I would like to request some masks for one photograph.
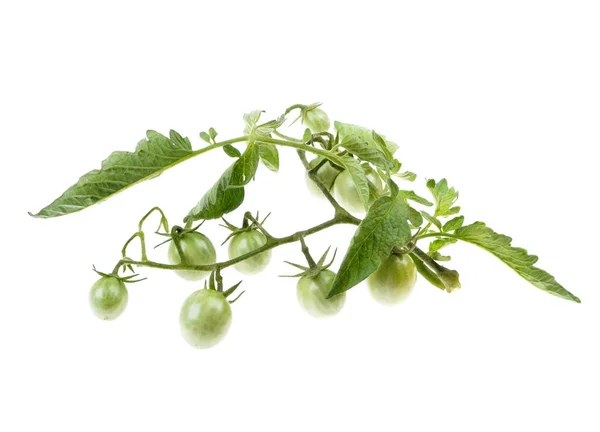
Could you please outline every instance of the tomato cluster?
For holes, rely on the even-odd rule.
[[[192,293],[185,301],[182,306],[179,319],[182,337],[192,346],[198,348],[209,348],[220,342],[228,332],[232,319],[232,310],[226,293],[205,287]],[[416,271],[414,263],[408,255],[391,255],[368,279],[368,287],[374,299],[383,304],[389,305],[402,302],[411,292],[416,280]],[[297,302],[311,316],[320,318],[334,316],[340,312],[346,302],[346,293],[341,293],[329,298],[326,298],[332,287],[336,274],[325,267],[316,266],[300,275],[296,289]],[[95,315],[102,320],[114,320],[127,308],[128,292],[123,279],[115,275],[103,275],[92,287],[90,293],[90,305]],[[174,240],[167,251],[171,264],[208,265],[216,263],[216,251],[209,238],[195,230],[181,234],[177,239],[183,255],[181,257]],[[232,235],[228,251],[231,260],[252,252],[265,245],[267,239],[259,230],[243,230]],[[266,268],[271,258],[271,250],[266,250],[234,264],[235,268],[242,273],[248,275],[257,274]],[[207,277],[211,272],[195,270],[176,270],[179,276],[189,281],[198,281]]]
[[[231,302],[228,297],[237,287],[224,291],[221,286],[214,288],[214,273],[204,270],[188,269],[180,267],[213,266],[217,261],[216,249],[209,238],[194,229],[177,229],[169,238],[168,258],[171,265],[180,266],[175,272],[185,280],[197,282],[208,277],[212,286],[206,286],[188,296],[181,308],[179,320],[182,336],[192,346],[198,348],[209,348],[220,342],[228,332],[232,319]],[[305,312],[314,317],[330,317],[339,313],[347,300],[345,291],[328,298],[337,274],[328,269],[329,265],[323,265],[327,252],[317,264],[308,255],[309,267],[294,265],[303,269],[296,286],[296,295],[298,303]],[[390,305],[399,303],[406,299],[415,285],[417,273],[414,263],[408,254],[391,254],[366,281],[372,297],[381,304]],[[264,270],[271,262],[271,248],[260,224],[255,220],[250,226],[245,216],[243,228],[238,228],[226,222],[226,227],[232,230],[229,240],[228,253],[231,264],[242,274],[254,275]],[[128,280],[115,274],[103,275],[93,286],[90,293],[90,302],[94,314],[105,321],[115,319],[123,312],[127,304],[128,294],[125,284]],[[319,157],[309,162],[310,169],[317,167],[316,176],[325,188],[334,193],[342,206],[355,213],[364,212],[364,207],[350,173]],[[364,168],[369,185],[369,205],[384,192],[381,177],[367,164]],[[304,121],[316,128],[320,127],[317,108]],[[311,178],[307,177],[309,189],[323,196]]]

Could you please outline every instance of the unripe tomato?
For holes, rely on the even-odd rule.
[[[184,233],[180,237],[180,245],[188,264],[193,265],[207,265],[216,263],[216,252],[212,243],[206,236],[198,232],[193,231]],[[203,279],[210,273],[209,271],[189,270],[176,270],[177,274],[186,280],[195,281]],[[168,257],[171,264],[176,265],[181,263],[181,259],[174,241],[172,241],[168,251]]]
[[[243,231],[236,234],[231,239],[228,250],[230,259],[236,258],[251,252],[263,246],[267,240],[262,232],[255,230]],[[266,268],[271,259],[271,250],[268,250],[252,256],[235,264],[234,267],[241,273],[249,275],[257,274]]]
[[[229,303],[222,293],[213,290],[205,289],[201,289],[191,294],[185,301],[180,312],[180,323],[181,333],[185,340],[193,347],[203,349],[212,347],[221,341],[227,333],[231,324],[232,316],[231,308]]]
[[[371,295],[381,304],[390,305],[396,304],[405,300],[413,290],[417,277],[417,271],[415,265],[410,256],[406,254],[400,255],[392,255],[380,265],[378,269],[368,277],[367,281]]]
[[[90,305],[93,312],[98,318],[105,320],[114,320],[123,312],[127,305],[128,301],[128,292],[123,281],[113,276],[102,276],[92,287],[89,296]]]
[[[317,133],[326,132],[330,129],[331,124],[328,115],[324,111],[319,108],[313,108],[311,109],[303,110],[301,115],[303,124],[305,124],[313,133]]]
[[[345,170],[336,177],[334,185],[334,192],[336,197],[344,208],[353,213],[363,213],[365,210],[351,175],[348,170]],[[380,193],[383,187],[382,182],[377,172],[370,167],[366,166],[365,169],[365,173],[367,178],[375,187]],[[369,205],[376,199],[376,195],[370,194],[369,201]]]
[[[315,317],[324,317],[336,315],[344,306],[346,297],[345,292],[336,295],[328,299],[326,297],[332,286],[336,274],[328,270],[321,270],[316,277],[310,278],[306,276],[301,277],[297,285],[297,300],[306,312]]]
[[[333,186],[334,182],[336,178],[341,172],[335,168],[328,162],[326,162],[321,166],[317,172],[317,177],[320,182],[330,191]],[[306,182],[308,187],[311,192],[317,196],[324,197],[323,193],[320,190],[316,185],[314,181],[310,178],[307,171],[306,178]],[[322,157],[318,157],[308,162],[311,169],[318,165],[323,159]]]

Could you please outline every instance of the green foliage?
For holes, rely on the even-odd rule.
[[[430,255],[451,244],[457,243],[457,239],[453,238],[441,238],[435,240],[430,243],[429,247],[429,251]]]
[[[389,160],[381,149],[374,147],[359,137],[351,135],[353,136],[345,136],[339,146],[344,148],[359,159],[366,162],[370,162],[382,169],[388,169],[393,166],[393,162]]]
[[[423,211],[421,213],[423,217],[429,221],[432,224],[438,228],[438,230],[442,231],[442,224],[440,220],[438,218],[431,215],[427,212]]]
[[[462,227],[464,222],[464,216],[459,216],[450,220],[443,225],[442,230],[442,231],[447,232],[451,232],[456,230]]]
[[[244,186],[248,184],[253,178],[257,170],[259,158],[259,152],[257,144],[249,144],[241,157],[226,170],[221,177],[206,193],[200,200],[196,206],[189,212],[185,219],[186,223],[190,220],[217,219],[239,207],[242,203],[245,195]]]
[[[457,191],[453,187],[449,187],[446,179],[443,179],[437,183],[435,180],[427,180],[427,186],[434,198],[436,206],[434,217],[445,217],[454,215],[460,212],[460,207],[454,205],[459,195]]]
[[[44,218],[56,217],[76,212],[106,199],[140,182],[156,177],[169,168],[189,158],[194,156],[189,139],[184,138],[175,131],[171,131],[169,138],[157,132],[149,130],[146,135],[146,139],[140,141],[134,153],[118,151],[113,153],[103,162],[100,170],[93,170],[82,176],[77,183],[69,188],[57,199],[33,216]]]
[[[228,145],[223,146],[223,149],[226,154],[231,157],[238,158],[242,155],[241,154],[239,150],[233,146],[228,144]]]
[[[408,218],[408,209],[402,197],[383,196],[375,201],[371,206],[365,218],[358,227],[354,235],[329,293],[328,298],[345,291],[353,287],[365,279],[378,268],[383,261],[388,258],[394,247],[406,245],[411,237],[411,232],[407,222]]]
[[[264,143],[259,145],[259,152],[260,158],[264,165],[270,170],[276,172],[279,170],[279,154],[276,146],[272,144],[268,143]]]
[[[201,140],[209,144],[196,151],[192,150],[190,141],[172,130],[168,137],[149,130],[134,152],[114,152],[102,164],[101,169],[87,173],[57,199],[33,216],[44,218],[59,216],[75,212],[102,201],[131,186],[159,175],[167,169],[210,150],[219,148],[234,161],[184,218],[185,228],[169,224],[162,210],[156,207],[143,217],[134,233],[122,248],[122,256],[112,272],[100,275],[125,282],[139,282],[131,276],[120,276],[118,272],[128,270],[133,273],[136,266],[159,268],[202,275],[209,274],[212,300],[228,305],[236,300],[226,300],[239,284],[223,292],[221,271],[231,266],[241,267],[271,255],[272,248],[299,241],[310,267],[296,265],[308,279],[325,272],[325,254],[316,264],[310,255],[304,238],[338,224],[358,225],[335,278],[332,271],[324,289],[328,298],[342,299],[345,292],[365,280],[392,254],[396,257],[410,255],[418,273],[437,288],[451,292],[461,287],[458,272],[441,265],[451,259],[446,248],[460,240],[475,245],[493,254],[534,286],[558,297],[578,302],[579,298],[568,291],[547,272],[536,267],[537,257],[518,247],[513,247],[511,238],[493,231],[480,221],[466,226],[457,201],[460,194],[445,180],[427,180],[426,187],[432,195],[431,201],[413,190],[400,189],[392,179],[415,181],[416,173],[401,170],[402,164],[393,156],[399,147],[373,130],[347,123],[334,122],[336,134],[330,133],[329,117],[317,104],[309,105],[296,104],[290,107],[277,119],[261,122],[262,111],[253,111],[244,115],[244,136],[218,142],[215,128],[200,133]],[[319,188],[334,208],[334,217],[316,226],[281,237],[273,237],[264,227],[265,220],[260,221],[247,211],[240,229],[223,220],[226,227],[235,229],[233,244],[249,236],[260,237],[260,242],[231,254],[228,261],[182,259],[186,245],[183,234],[195,232],[201,224],[192,228],[193,221],[221,218],[242,205],[249,182],[254,179],[260,162],[273,173],[280,170],[279,147],[295,149],[307,170],[322,161],[335,173],[328,185],[316,175]],[[168,238],[163,243],[170,243],[171,265],[148,260],[143,225],[147,217],[156,210],[162,215],[157,233]],[[360,204],[368,211],[362,222],[344,208],[329,192],[335,178],[357,192],[360,203],[354,198],[353,205],[358,212]],[[292,110],[300,110],[300,116],[310,128],[305,129],[301,137],[289,137],[278,130],[286,121],[286,117]],[[141,244],[141,258],[138,262],[127,257],[138,240]],[[237,143],[247,143],[243,152],[233,146]],[[427,252],[421,250],[423,240],[429,241]],[[201,175],[193,180],[202,186],[204,179]],[[339,197],[339,184],[335,185]]]
[[[267,137],[271,135],[274,131],[284,123],[285,117],[281,117],[276,120],[272,120],[262,124],[258,124],[263,111],[256,110],[249,113],[245,114],[243,118],[245,123],[244,134],[253,137]]]
[[[428,207],[433,206],[433,203],[432,203],[426,199],[420,196],[413,191],[404,190],[400,190],[399,193],[401,195],[406,199]]]
[[[580,299],[568,291],[556,281],[554,277],[545,271],[533,266],[538,260],[537,256],[529,255],[525,249],[511,246],[512,239],[508,236],[496,233],[482,222],[477,222],[459,229],[454,234],[454,238],[476,245],[496,256],[526,280],[538,288],[549,293],[564,299],[571,300],[579,303]]]
[[[374,132],[373,130],[351,124],[335,121],[334,124],[335,128],[338,132],[340,137],[342,140],[346,137],[351,137],[353,136],[361,139],[371,147],[378,149],[385,153],[388,159],[392,159],[392,155],[397,151],[398,147],[395,143],[388,141],[382,136]]]

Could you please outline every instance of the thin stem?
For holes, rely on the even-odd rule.
[[[306,107],[306,105],[300,104],[295,104],[287,108],[283,115],[285,116],[295,109],[302,109]]]
[[[299,236],[299,240],[301,244],[301,249],[306,259],[310,269],[315,269],[317,265],[316,264],[316,263],[310,254],[309,250],[307,246],[303,236]]]
[[[460,239],[459,237],[455,235],[450,233],[439,232],[435,232],[433,233],[429,233],[423,234],[417,237],[419,239],[429,238],[434,237],[440,237],[440,236],[452,238]]]
[[[159,231],[161,226],[164,228],[166,233],[167,233],[168,235],[169,231],[168,221],[163,211],[157,206],[150,210],[143,216],[139,222],[138,226],[138,230],[143,233],[143,225],[146,220],[152,213],[156,211],[160,213],[161,217],[161,220],[158,227],[157,232]]]
[[[286,140],[299,143],[304,143],[304,141],[302,140],[287,136],[281,133],[276,130],[274,130],[273,133],[275,135],[285,140]]]
[[[223,292],[223,280],[222,276],[220,272],[220,267],[216,267],[215,270],[215,278],[217,285],[217,289],[219,292]]]
[[[357,218],[349,219],[350,218],[336,216],[334,218],[308,229],[280,238],[273,237],[262,246],[248,253],[232,259],[214,264],[200,265],[192,265],[180,263],[175,265],[159,263],[151,261],[138,261],[125,258],[121,259],[117,264],[115,268],[119,268],[125,265],[133,265],[141,267],[146,267],[170,270],[189,270],[212,271],[218,268],[220,270],[228,267],[245,260],[253,256],[282,245],[299,241],[300,237],[305,237],[339,224],[352,224],[356,225],[361,222]]]
[[[334,162],[339,166],[344,166],[343,161],[336,155],[329,151],[320,149],[309,145],[266,137],[256,137],[256,142],[261,143],[268,143],[288,147],[294,148],[298,150],[302,150],[322,156]]]
[[[226,145],[246,141],[249,139],[249,136],[243,136],[212,144],[195,151],[191,153],[187,159],[204,153],[214,149],[222,147]]]
[[[143,231],[139,231],[135,233],[127,240],[122,249],[122,255],[124,258],[127,254],[126,252],[129,245],[135,238],[139,238],[140,239],[141,247],[141,259],[143,260],[147,260],[146,249],[145,240],[145,236]]]
[[[244,221],[249,220],[255,225],[260,232],[265,236],[267,240],[274,238],[263,226],[256,218],[254,218],[250,212],[246,212],[244,215]]]
[[[307,160],[304,152],[300,150],[297,151],[299,157],[301,161],[308,173],[309,177],[315,184],[333,207],[337,215],[352,221],[351,223],[358,225],[361,220],[353,216],[338,203],[332,195],[324,184],[319,180],[317,175],[317,171],[322,165],[318,165],[312,169],[311,168]]]

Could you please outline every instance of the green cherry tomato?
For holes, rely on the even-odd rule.
[[[361,200],[351,175],[348,170],[344,170],[337,177],[334,184],[334,192],[341,205],[348,210],[355,213],[361,213],[365,211],[364,207]],[[381,179],[373,169],[369,167],[365,167],[365,173],[367,178],[378,191],[381,192],[383,187]],[[369,201],[369,205],[377,198],[371,194]]]
[[[123,281],[113,276],[102,276],[92,287],[89,296],[90,305],[93,312],[98,318],[105,320],[115,320],[124,310],[128,302],[128,292]]]
[[[328,161],[321,166],[317,172],[317,176],[319,180],[328,190],[332,189],[335,179],[339,175],[340,171],[334,168]],[[307,185],[310,191],[314,194],[320,197],[324,197],[324,196],[313,180],[309,177],[307,172],[306,177]],[[311,169],[318,165],[323,159],[321,156],[310,161],[309,165]]]
[[[380,304],[391,305],[399,303],[405,300],[413,290],[417,277],[417,271],[414,263],[408,254],[401,255],[392,255],[385,261],[380,266],[376,271],[369,276],[367,281],[371,294]]]
[[[266,237],[260,231],[254,230],[236,233],[231,239],[228,250],[230,260],[253,251],[262,246],[266,243]],[[271,249],[253,256],[233,265],[240,272],[247,275],[257,274],[266,268],[271,259]]]
[[[212,243],[206,236],[198,232],[193,231],[185,233],[180,236],[180,245],[188,264],[193,265],[203,265],[214,264],[216,261],[216,252]],[[176,270],[177,274],[186,280],[197,281],[206,277],[210,272],[206,271],[190,270]],[[171,264],[176,265],[181,263],[181,259],[174,241],[171,242],[168,252],[168,257]]]
[[[231,324],[232,314],[229,302],[221,293],[214,290],[202,289],[191,294],[185,301],[180,312],[180,323],[181,333],[184,339],[193,347],[203,349],[212,347],[221,341],[227,333]]]
[[[326,132],[330,129],[331,124],[328,115],[322,110],[318,108],[314,108],[307,110],[303,110],[301,115],[303,124],[305,124],[313,133],[317,133]]]
[[[332,271],[326,270],[322,270],[318,275],[312,278],[304,276],[298,281],[297,288],[297,300],[306,312],[315,317],[326,317],[335,315],[341,310],[345,303],[346,296],[345,292],[334,296],[329,299],[325,299],[328,293],[336,276]]]

